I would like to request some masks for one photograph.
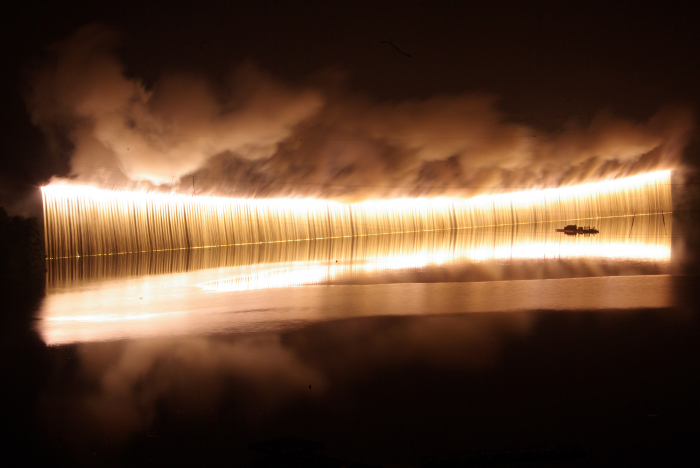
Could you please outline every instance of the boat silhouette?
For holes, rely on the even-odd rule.
[[[568,235],[587,234],[596,234],[600,232],[594,227],[588,226],[567,225],[563,228],[554,230],[557,232],[563,232]]]

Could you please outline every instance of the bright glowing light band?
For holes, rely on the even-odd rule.
[[[332,282],[336,280],[369,274],[453,263],[459,261],[484,262],[496,260],[551,259],[590,259],[635,260],[664,263],[669,262],[671,253],[670,219],[668,225],[658,217],[639,217],[635,230],[628,219],[605,223],[604,229],[608,230],[608,236],[572,236],[525,229],[519,230],[490,228],[474,236],[472,230],[460,232],[458,236],[442,236],[442,242],[436,242],[439,235],[428,241],[416,242],[410,247],[404,243],[403,248],[368,252],[360,249],[348,260],[339,262],[318,260],[314,262],[294,262],[283,264],[259,264],[241,271],[237,275],[198,284],[201,289],[217,292],[224,292],[293,287]],[[625,230],[629,231],[629,236],[621,233]]]
[[[632,265],[643,265],[639,271],[655,275],[666,273],[671,260],[672,214],[598,219],[601,234],[571,236],[554,232],[555,223],[534,224],[284,243],[260,244],[226,248],[60,259],[49,261],[48,293],[41,307],[38,329],[48,344],[186,334],[259,331],[296,323],[357,315],[500,311],[545,308],[553,309],[667,307],[673,297],[671,284],[665,276],[615,277]],[[605,276],[601,278],[574,278],[543,281],[480,281],[472,283],[378,284],[391,277],[393,271],[443,265],[431,272],[449,271],[447,265],[454,262],[459,272],[487,272],[489,279],[499,279],[499,267],[509,263],[516,271],[548,271],[555,276]],[[361,294],[349,284],[371,284]],[[334,284],[334,288],[302,288],[313,284]],[[443,298],[452,298],[451,302],[440,305]]]
[[[219,248],[150,252],[138,254],[93,256],[48,261],[48,288],[60,288],[67,282],[105,280],[114,278],[191,272],[200,270],[238,268],[242,274],[235,278],[251,276],[251,281],[244,279],[233,281],[242,284],[265,283],[267,276],[281,277],[287,273],[291,274],[288,286],[328,281],[341,276],[443,264],[464,260],[472,262],[515,259],[627,259],[649,261],[666,261],[670,260],[672,223],[672,215],[644,215],[640,216],[597,219],[600,234],[571,236],[555,232],[558,223],[543,223],[468,229],[435,231],[379,236],[370,236],[281,243],[257,244]],[[324,271],[316,281],[297,281],[302,277],[310,278],[312,271]],[[269,280],[270,283],[288,284],[283,280]]]
[[[364,236],[522,224],[667,212],[671,211],[670,171],[661,171],[616,180],[555,189],[535,190],[462,199],[449,198],[380,200],[349,204],[313,199],[237,199],[109,190],[84,185],[54,184],[42,188],[44,209],[47,255],[51,258],[153,251]]]

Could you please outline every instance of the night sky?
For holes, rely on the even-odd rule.
[[[139,81],[145,90],[155,89],[166,75],[195,76],[216,89],[241,67],[251,67],[290,90],[320,89],[325,96],[342,94],[342,114],[347,113],[348,102],[363,101],[369,110],[356,119],[382,119],[382,110],[407,103],[469,95],[490,96],[502,122],[516,122],[537,134],[557,135],[577,125],[585,130],[601,112],[644,125],[661,109],[681,109],[686,117],[673,121],[692,126],[692,115],[700,103],[700,70],[696,57],[700,40],[694,8],[643,6],[635,2],[608,5],[529,2],[313,2],[280,4],[276,2],[221,2],[184,6],[168,3],[122,1],[106,7],[78,1],[63,5],[47,2],[23,2],[7,14],[3,32],[5,70],[2,76],[3,140],[0,203],[14,213],[38,214],[36,187],[55,175],[66,176],[75,146],[70,137],[49,138],[30,122],[26,98],[31,92],[31,78],[51,60],[50,45],[65,40],[87,24],[113,31],[121,37],[111,51],[123,65],[123,76]],[[403,185],[428,181],[436,184],[473,183],[468,175],[453,177],[455,162],[449,151],[391,183]],[[264,156],[202,169],[202,177],[223,171],[231,177],[265,178]],[[296,172],[280,180],[349,183],[341,168],[332,178],[321,180],[315,170],[277,162],[266,167],[295,167]],[[381,170],[348,165],[363,181],[376,172],[379,181],[399,170],[389,163]],[[684,151],[685,162],[697,166],[697,142],[691,138]],[[318,140],[328,134],[331,123],[309,130]],[[499,175],[496,185],[519,184],[520,180]],[[317,148],[303,146],[297,153],[312,153]],[[547,183],[563,179],[542,177]],[[429,112],[419,105],[414,113]],[[462,163],[465,175],[472,169]]]

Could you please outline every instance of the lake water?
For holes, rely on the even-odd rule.
[[[382,466],[420,466],[428,460],[479,452],[555,446],[579,447],[587,458],[563,462],[576,466],[617,465],[653,457],[694,456],[691,442],[697,433],[698,355],[694,231],[668,214],[595,220],[600,234],[571,236],[555,232],[556,225],[538,224],[162,252],[48,261],[47,291],[32,325],[42,343],[43,376],[32,402],[44,460],[97,464],[196,463],[245,465],[258,456],[247,449],[250,444],[288,435],[325,443],[327,456]]]

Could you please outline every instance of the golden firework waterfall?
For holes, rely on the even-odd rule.
[[[554,189],[533,190],[494,195],[484,195],[467,199],[449,198],[380,200],[349,204],[313,199],[242,199],[99,189],[91,186],[57,183],[42,188],[44,211],[46,252],[49,258],[59,258],[253,244],[369,236],[398,233],[408,233],[577,220],[587,220],[632,215],[663,213],[672,211],[670,171],[659,171],[616,180]]]
[[[596,235],[565,235],[554,232],[559,223],[540,223],[455,230],[446,230],[389,235],[257,244],[211,248],[63,258],[47,262],[47,285],[51,291],[72,282],[106,280],[122,277],[163,275],[211,269],[241,269],[237,282],[248,282],[248,275],[284,276],[284,272],[324,269],[322,282],[359,274],[446,264],[458,261],[479,262],[516,259],[625,259],[664,263],[670,261],[672,224],[672,215],[649,215],[598,219],[595,224],[601,231]],[[303,284],[314,283],[306,275]]]

